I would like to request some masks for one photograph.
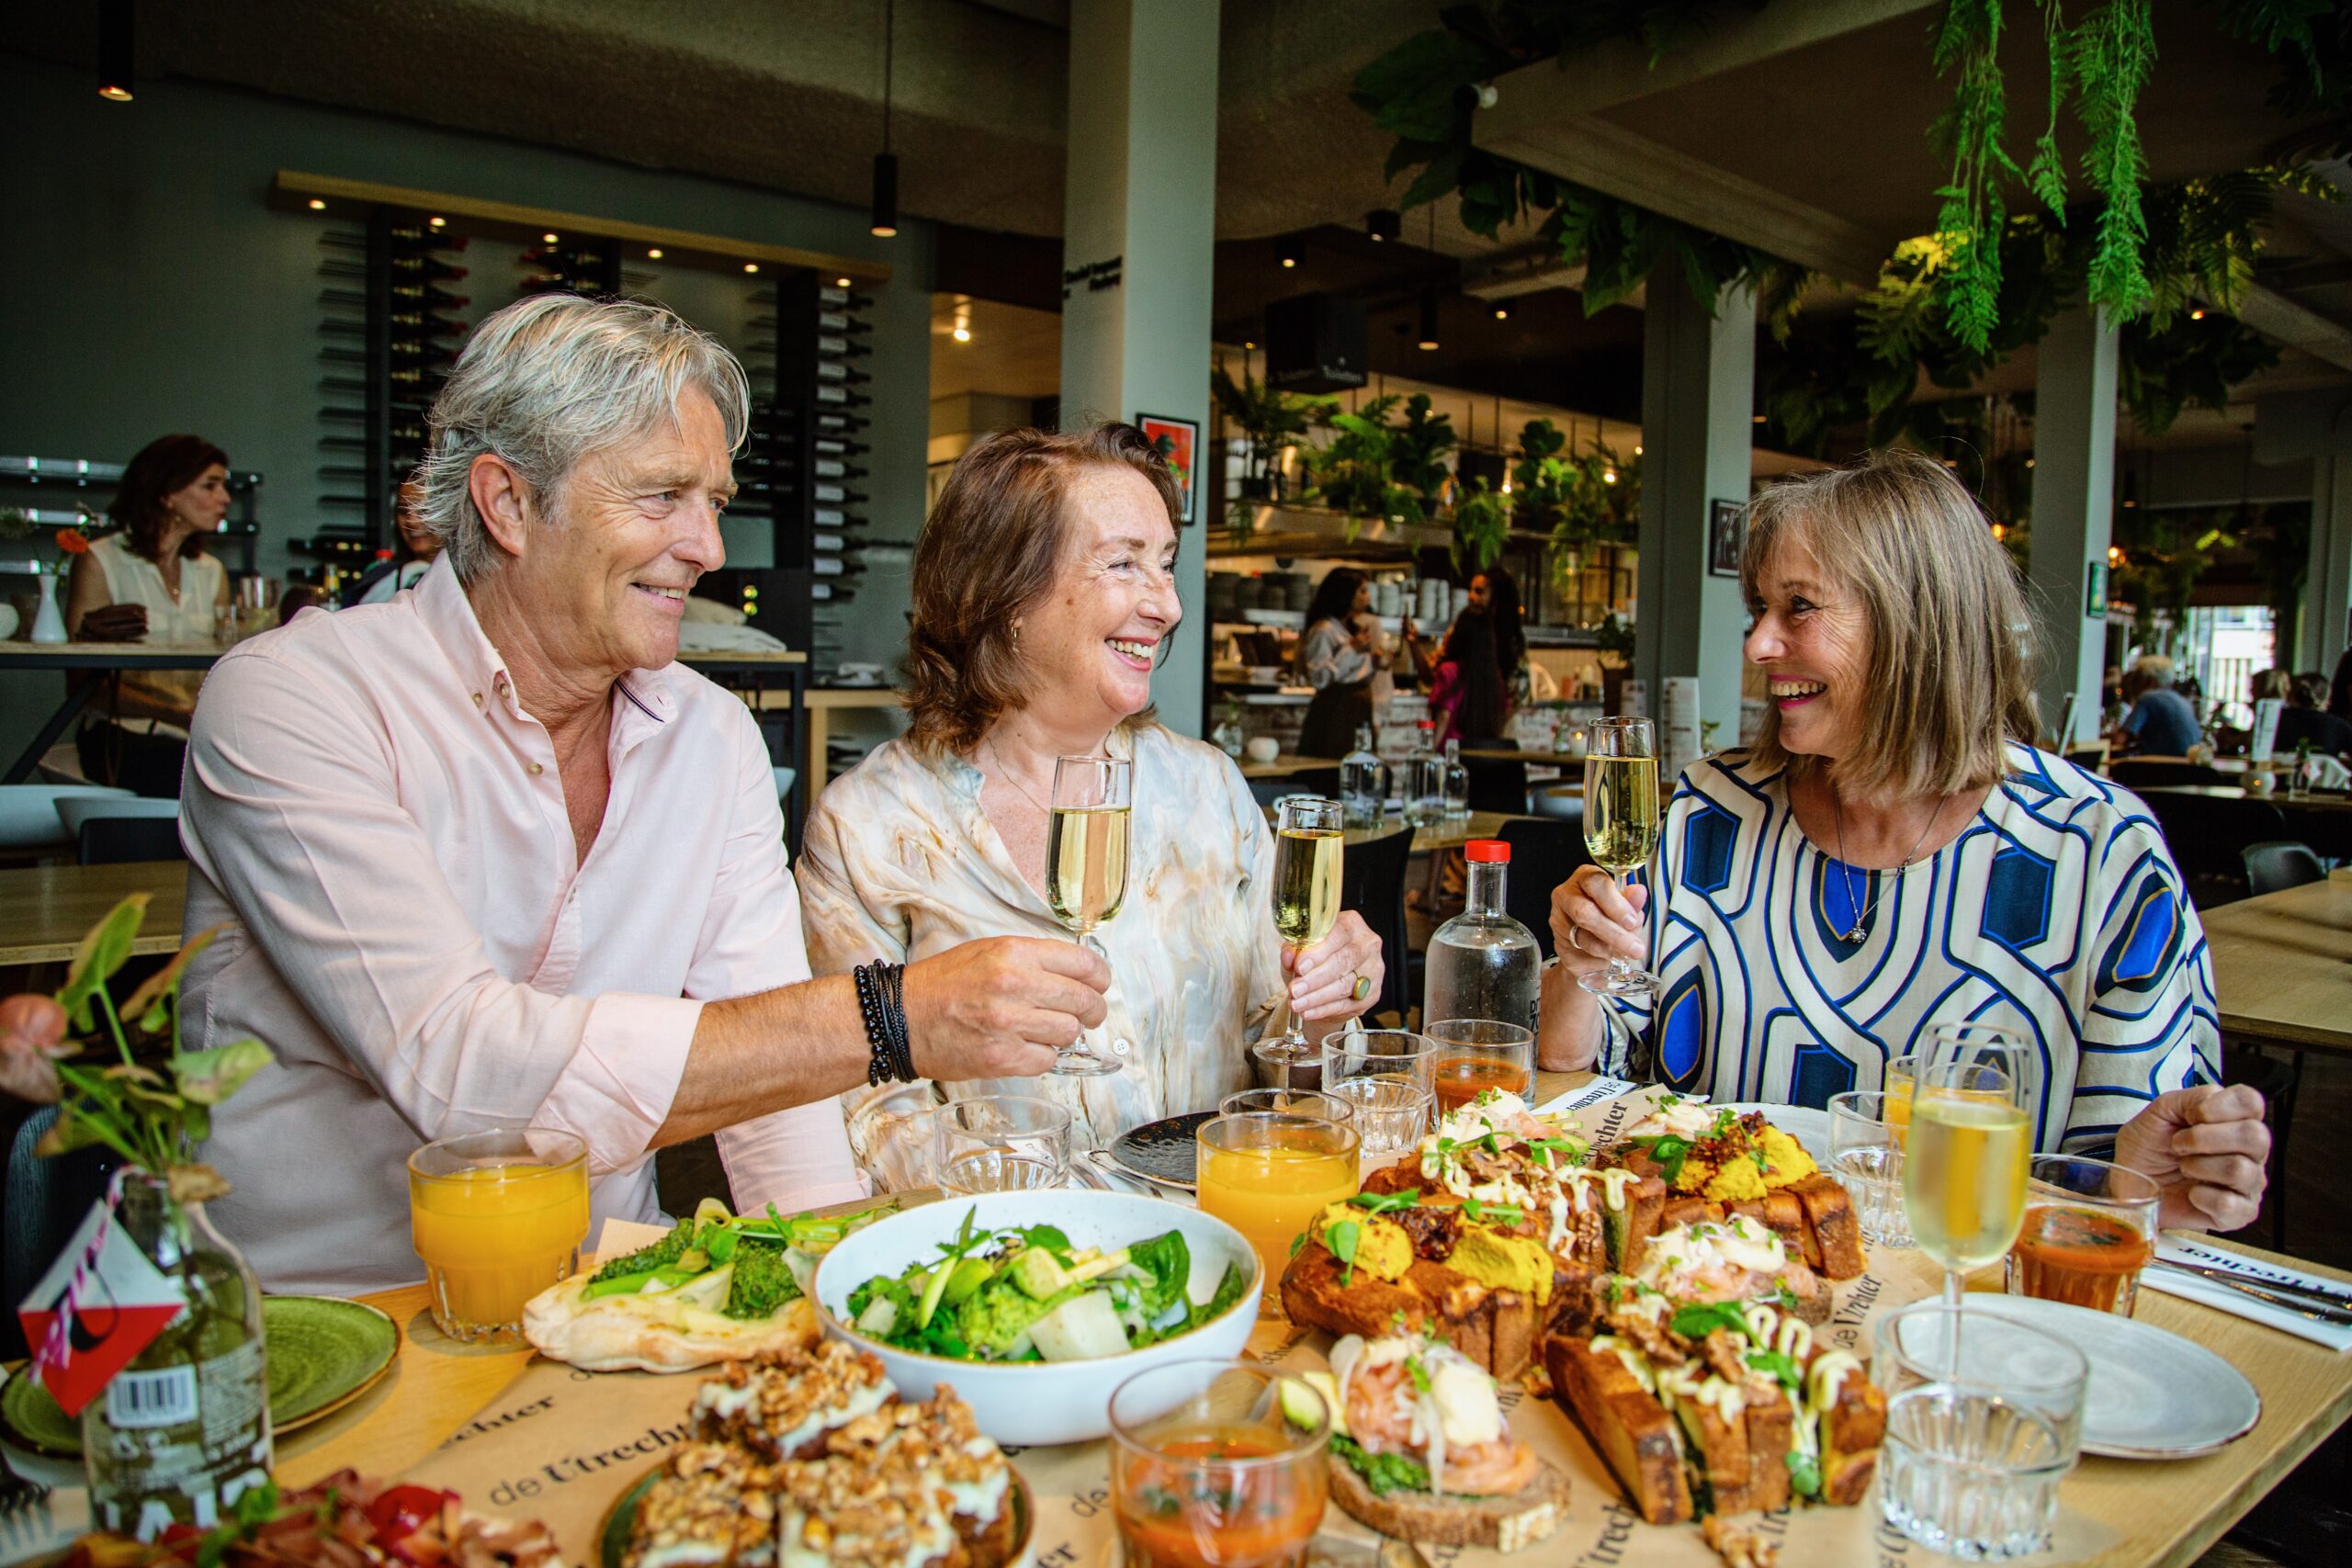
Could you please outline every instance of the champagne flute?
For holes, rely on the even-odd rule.
[[[1945,1269],[1943,1299],[1958,1306],[1964,1273],[2005,1258],[2016,1240],[2022,1222],[2034,1139],[2032,1108],[2036,1103],[2037,1059],[2025,1041],[1988,1025],[1939,1025],[1919,1053],[1904,1162],[1904,1213],[1918,1247]]]
[[[1340,914],[1343,817],[1341,803],[1322,797],[1298,796],[1283,800],[1278,807],[1272,898],[1275,924],[1283,942],[1294,957],[1325,939]],[[1280,1031],[1273,1038],[1263,1040],[1254,1048],[1257,1058],[1273,1069],[1276,1081],[1287,1085],[1300,1066],[1320,1063],[1320,1049],[1306,1041],[1303,1020],[1290,1008],[1285,978]]]
[[[1610,872],[1622,888],[1630,873],[1645,865],[1657,844],[1659,830],[1657,763],[1654,727],[1649,719],[1620,716],[1600,719],[1590,728],[1585,774],[1584,834],[1591,860]],[[1605,967],[1579,976],[1578,986],[1595,995],[1624,997],[1646,994],[1656,987],[1656,978],[1629,961],[1612,955]]]
[[[1056,759],[1047,852],[1047,901],[1057,920],[1075,934],[1080,944],[1108,959],[1094,931],[1117,914],[1125,891],[1130,835],[1132,762],[1121,758],[1065,756]],[[1083,1034],[1079,1042],[1057,1051],[1053,1074],[1076,1077],[1102,1076],[1120,1071],[1131,1046],[1125,1039],[1111,1040],[1107,1055],[1091,1048]]]

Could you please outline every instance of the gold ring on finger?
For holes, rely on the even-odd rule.
[[[1351,995],[1352,999],[1357,1002],[1362,1002],[1370,996],[1373,987],[1371,978],[1359,973],[1355,975]]]

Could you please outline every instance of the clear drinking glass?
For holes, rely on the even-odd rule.
[[[1427,1093],[1434,1093],[1435,1043],[1422,1033],[1405,1030],[1369,1030],[1357,1027],[1327,1035],[1323,1046],[1323,1080],[1326,1087],[1355,1077],[1390,1078],[1410,1083]]]
[[[1431,1125],[1434,1100],[1432,1092],[1403,1079],[1374,1077],[1359,1077],[1333,1081],[1327,1078],[1326,1095],[1346,1102],[1354,1111],[1350,1122],[1362,1137],[1362,1164],[1365,1173],[1414,1155]]]
[[[1343,812],[1340,802],[1321,797],[1295,795],[1278,804],[1272,898],[1275,924],[1286,949],[1295,956],[1322,941],[1335,925],[1340,913],[1343,849]],[[1283,1027],[1273,1037],[1260,1041],[1252,1052],[1279,1082],[1292,1082],[1294,1069],[1305,1065],[1320,1065],[1320,1048],[1306,1040],[1303,1020],[1289,1007],[1286,989],[1283,1004]]]
[[[574,1273],[591,1219],[585,1143],[571,1134],[547,1128],[514,1126],[458,1135],[424,1145],[407,1160],[413,1247],[425,1268],[435,1325],[453,1339],[481,1343],[519,1343],[524,1305],[534,1296]]]
[[[1494,1021],[1455,1019],[1425,1023],[1423,1032],[1433,1044],[1432,1086],[1437,1115],[1442,1118],[1489,1089],[1527,1096],[1533,1084],[1534,1036],[1526,1027]]]
[[[1136,1373],[1114,1390],[1109,1405],[1111,1506],[1127,1568],[1293,1568],[1306,1562],[1328,1505],[1329,1416],[1317,1393],[1256,1362],[1200,1359],[1176,1361]],[[1316,1424],[1304,1428],[1285,1417],[1285,1407],[1320,1411]]]
[[[1065,1106],[1039,1097],[983,1094],[953,1100],[933,1111],[938,1186],[955,1195],[1063,1188],[1069,1185],[1072,1114]]]
[[[863,1102],[848,1119],[847,1133],[855,1165],[872,1177],[876,1192],[900,1192],[936,1185],[935,1095],[931,1083],[902,1085]]]
[[[1966,1561],[1998,1561],[2032,1554],[2048,1545],[2060,1484],[2074,1467],[2046,1417],[1979,1389],[1924,1383],[1891,1398],[1879,1461],[1882,1516],[1891,1527],[1931,1550]]]
[[[1292,1254],[1294,1242],[1326,1206],[1347,1200],[1359,1190],[1361,1136],[1351,1125],[1320,1118],[1286,1113],[1250,1112],[1217,1116],[1197,1129],[1196,1190],[1199,1209],[1230,1224],[1249,1241],[1263,1269],[1261,1316],[1282,1317],[1278,1283]]]
[[[1132,765],[1126,758],[1066,757],[1057,758],[1047,851],[1048,903],[1057,919],[1076,935],[1080,943],[1108,959],[1093,931],[1116,915],[1125,890],[1130,838]],[[1132,1045],[1123,1038],[1109,1040],[1106,1053],[1092,1049],[1088,1036],[1057,1052],[1052,1073],[1068,1076],[1100,1076],[1118,1072]]]
[[[1654,726],[1647,718],[1618,716],[1600,719],[1591,728],[1585,767],[1584,834],[1591,859],[1611,874],[1622,886],[1631,873],[1646,865],[1657,844],[1660,829],[1657,765]],[[1646,994],[1656,987],[1656,977],[1625,959],[1612,957],[1605,967],[1578,976],[1581,988],[1598,995],[1624,996]]]
[[[1917,1247],[1945,1269],[1944,1300],[1957,1306],[1964,1273],[2005,1258],[2019,1230],[2033,1140],[2032,1116],[2038,1065],[2030,1045],[1998,1029],[1981,1025],[1938,1025],[1921,1054],[1905,1144],[1904,1181],[1905,1216]]]
[[[2129,1316],[2133,1313],[2140,1277],[2154,1255],[2161,1190],[2151,1177],[2109,1162],[2083,1156],[2060,1155],[2035,1157],[2030,1165],[2027,1204],[2018,1238],[2008,1256],[2006,1279],[2007,1292]]]
[[[1229,1115],[1258,1111],[1291,1113],[1346,1123],[1352,1121],[1351,1104],[1327,1092],[1273,1088],[1262,1088],[1232,1092],[1220,1100],[1219,1114]]]
[[[1874,1326],[1871,1378],[1890,1397],[1917,1385],[1965,1386],[2003,1398],[2039,1414],[2050,1424],[2067,1464],[2078,1456],[2089,1373],[2088,1361],[2080,1349],[2053,1335],[1997,1312],[1929,1299],[1883,1315]]]
[[[1909,1247],[1914,1243],[1905,1217],[1902,1178],[1905,1126],[1889,1124],[1884,1116],[1890,1096],[1875,1091],[1852,1091],[1832,1096],[1827,1103],[1831,1123],[1831,1169],[1849,1192],[1862,1238],[1875,1247]]]

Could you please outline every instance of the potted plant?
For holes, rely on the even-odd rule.
[[[11,998],[6,1029],[9,1087],[27,1098],[58,1102],[58,1121],[37,1146],[42,1156],[102,1145],[124,1162],[110,1179],[104,1214],[54,1308],[33,1360],[38,1378],[58,1374],[78,1351],[75,1315],[96,1283],[95,1269],[111,1231],[128,1241],[185,1306],[80,1409],[92,1518],[99,1528],[150,1539],[174,1524],[199,1524],[228,1516],[236,1495],[267,1479],[272,1459],[259,1285],[240,1254],[209,1223],[204,1204],[228,1192],[228,1183],[194,1156],[209,1133],[211,1111],[271,1059],[266,1047],[254,1041],[189,1051],[179,1035],[178,987],[188,964],[218,930],[203,931],[118,1005],[107,986],[130,956],[149,896],[126,897],[78,945],[65,985],[53,998]],[[68,1032],[86,1034],[116,1059],[97,1066],[62,1060],[81,1049]]]
[[[1282,478],[1278,458],[1283,447],[1298,444],[1311,424],[1329,405],[1321,400],[1292,396],[1256,379],[1245,364],[1242,378],[1236,383],[1219,356],[1213,369],[1212,390],[1223,416],[1241,432],[1250,447],[1240,494],[1245,501],[1267,502],[1280,499]]]

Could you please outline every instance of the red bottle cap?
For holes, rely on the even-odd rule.
[[[1510,845],[1505,841],[1498,840],[1469,840],[1464,846],[1465,858],[1474,863],[1509,863],[1510,857]]]

